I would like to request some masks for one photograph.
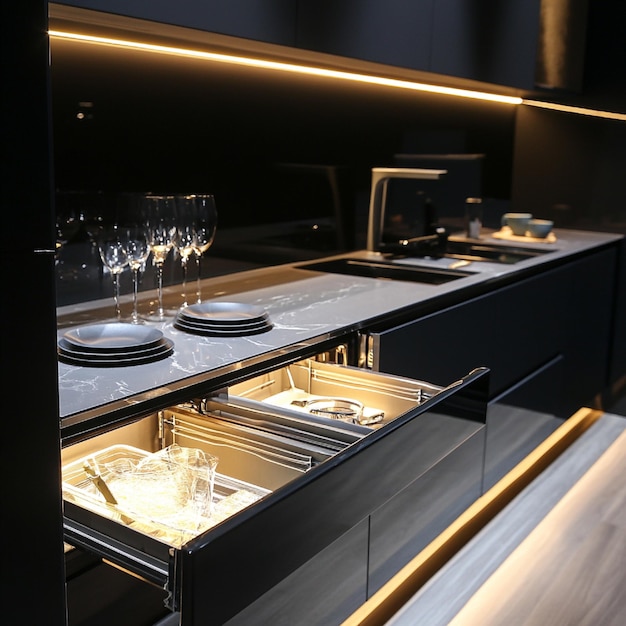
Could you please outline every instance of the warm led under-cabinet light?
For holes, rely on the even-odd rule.
[[[626,114],[608,111],[604,111],[527,99],[519,97],[502,95],[464,89],[440,86],[430,84],[370,75],[277,61],[162,45],[143,42],[53,30],[49,30],[49,34],[51,38],[81,41],[86,43],[119,47],[172,55],[183,56],[211,61],[286,72],[290,72],[388,87],[474,99],[512,105],[521,104],[570,113],[617,120],[626,121]]]
[[[561,104],[523,99],[522,104],[556,111],[602,118],[617,120],[626,121],[626,114],[614,112],[598,110]]]
[[[134,41],[51,30],[48,34],[53,38],[67,39],[88,43],[121,47],[158,53],[190,57],[216,62],[233,64],[272,70],[297,73],[403,89],[496,102],[511,105],[518,105],[522,102],[521,98],[463,89],[439,86],[429,84],[323,68],[212,52],[167,46]]]

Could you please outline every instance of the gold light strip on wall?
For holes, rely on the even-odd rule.
[[[456,88],[446,87],[408,81],[309,66],[247,57],[153,44],[127,40],[51,30],[49,33],[50,37],[126,48],[166,54],[190,57],[212,61],[287,72],[293,72],[307,75],[337,79],[402,89],[475,99],[511,105],[518,105],[522,103],[522,98]]]
[[[143,42],[53,30],[49,30],[49,37],[132,49],[202,59],[210,61],[278,71],[299,73],[306,75],[337,79],[402,89],[481,100],[511,105],[525,105],[549,109],[557,111],[615,120],[626,121],[626,114],[526,99],[519,97],[495,94],[458,88],[447,87],[370,75],[270,60],[168,46]]]
[[[626,114],[617,113],[617,112],[604,111],[573,106],[546,102],[541,101],[527,100],[524,99],[521,104],[563,112],[590,116],[616,120],[626,121]]]

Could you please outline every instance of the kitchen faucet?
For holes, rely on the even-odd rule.
[[[386,204],[387,190],[389,180],[394,178],[407,179],[437,180],[447,173],[448,170],[388,167],[377,167],[372,169],[372,180],[369,211],[367,245],[367,249],[376,252],[379,248],[384,217],[384,209]]]

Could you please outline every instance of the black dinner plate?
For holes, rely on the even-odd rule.
[[[95,355],[88,357],[84,357],[74,356],[74,353],[66,351],[59,347],[58,352],[58,357],[60,361],[70,365],[92,367],[119,367],[140,365],[155,362],[168,357],[174,352],[173,348],[174,344],[169,340],[165,340],[164,344],[158,351],[148,354],[133,354],[116,358],[102,358],[104,355]]]
[[[99,353],[128,353],[139,352],[157,345],[163,338],[163,334],[159,329],[145,325],[117,322],[113,323],[92,324],[73,328],[65,332],[62,337],[67,342],[80,351]]]
[[[226,329],[197,325],[192,325],[178,318],[172,326],[184,332],[203,336],[224,337],[240,337],[254,335],[266,332],[272,329],[273,325],[269,322],[261,324],[254,328],[241,328],[235,327]]]
[[[179,316],[186,321],[205,322],[217,325],[236,325],[260,322],[268,319],[268,315],[266,311],[259,307],[243,303],[229,302],[206,302],[198,304],[190,305],[184,308],[179,312]]]

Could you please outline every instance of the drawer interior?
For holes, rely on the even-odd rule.
[[[65,499],[92,512],[130,527],[174,547],[178,547],[306,473],[393,419],[413,409],[437,393],[441,388],[419,382],[306,359],[232,386],[221,393],[189,401],[145,417],[134,423],[63,449],[63,486]],[[329,399],[359,404],[360,419],[343,414],[338,419],[334,413],[309,411],[311,401]],[[200,496],[189,486],[197,484],[200,479],[211,482],[210,495]],[[201,470],[189,465],[190,453],[203,462]],[[184,468],[170,459],[183,453],[187,455]],[[170,463],[160,475],[146,474],[157,466],[162,471],[163,459]],[[208,498],[203,514],[197,514],[200,497]],[[186,479],[180,488],[174,488],[172,481],[179,475]],[[207,479],[208,459],[214,460],[213,474]],[[128,481],[132,483],[133,497],[126,495]]]

